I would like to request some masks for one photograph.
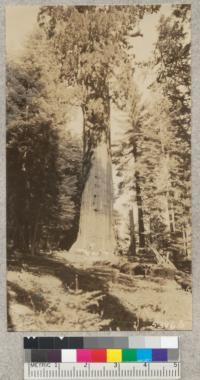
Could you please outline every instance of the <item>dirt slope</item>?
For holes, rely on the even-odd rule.
[[[56,252],[49,256],[43,256],[32,258],[17,268],[14,264],[15,270],[12,269],[12,262],[9,266],[8,277],[8,307],[9,313],[8,324],[9,330],[34,331],[73,331],[122,330],[187,329],[191,328],[190,312],[191,308],[191,294],[185,290],[172,278],[148,275],[137,275],[121,273],[118,258],[100,260],[96,257],[88,256],[79,256],[62,252]]]

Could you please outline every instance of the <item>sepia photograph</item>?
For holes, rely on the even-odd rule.
[[[159,5],[49,6],[11,5],[6,7],[6,106],[7,164],[7,331],[115,331],[192,330],[192,243],[191,200],[191,6],[187,4],[163,4]]]

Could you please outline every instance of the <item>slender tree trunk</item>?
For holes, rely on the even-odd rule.
[[[185,229],[186,234],[186,238],[187,250],[187,255],[188,259],[190,257],[191,259],[191,225],[187,223],[186,226],[186,231]]]
[[[89,94],[87,102],[83,109],[84,122],[83,151],[83,182],[84,184],[81,203],[79,227],[77,240],[72,247],[72,250],[82,251],[86,250],[90,252],[103,253],[112,253],[115,249],[115,239],[113,225],[113,194],[112,171],[111,153],[110,144],[110,110],[108,86],[104,82],[102,87],[98,87],[98,94],[93,88],[93,92]]]
[[[143,210],[143,206],[142,201],[141,190],[139,182],[139,173],[137,172],[135,173],[136,189],[136,195],[138,210],[138,223],[139,241],[139,246],[140,248],[144,248],[145,244],[144,231],[144,227]]]
[[[174,210],[174,206],[172,202],[171,201],[170,210],[170,229],[171,233],[174,233],[175,231],[175,219]]]
[[[136,237],[134,222],[133,209],[130,209],[129,212],[129,216],[130,232],[130,242],[129,255],[135,255],[136,253]]]
[[[149,215],[149,232],[148,230],[149,236],[149,242],[152,243],[153,242],[152,233],[152,228],[151,215]]]
[[[174,207],[172,201],[171,203],[169,197],[169,193],[167,190],[165,197],[166,206],[165,221],[166,227],[168,232],[170,233],[174,233],[175,231],[175,220],[174,211]]]
[[[32,228],[32,232],[31,247],[31,255],[33,256],[37,253],[38,241],[38,234],[39,226],[40,212],[39,205],[38,208],[34,224]]]
[[[182,229],[183,242],[184,252],[184,256],[187,256],[188,254],[188,242],[186,230],[185,226],[183,226]]]
[[[129,215],[130,235],[130,243],[129,254],[132,255],[137,256],[139,253],[140,245],[140,241],[139,218],[139,210],[138,205],[136,200],[134,203],[133,201],[133,205],[132,209],[129,210]]]
[[[162,131],[160,127],[160,136],[161,148],[163,159],[163,167],[162,169],[165,177],[166,183],[166,192],[164,196],[165,198],[166,210],[165,217],[165,221],[167,232],[172,233],[176,232],[175,231],[175,224],[174,209],[173,204],[170,200],[170,190],[172,190],[169,168],[169,162],[170,160],[169,153],[166,153],[165,145],[163,140]]]
[[[143,249],[145,246],[144,228],[143,207],[143,203],[141,191],[140,182],[140,174],[138,170],[135,170],[134,176],[135,194],[136,201],[137,219],[135,216],[135,237],[137,242],[138,240],[138,248],[136,243],[136,254],[139,253],[140,249]],[[135,162],[136,164],[137,162],[138,152],[137,145],[136,141],[133,141],[133,154]]]
[[[171,232],[170,221],[169,203],[167,191],[165,195],[164,194],[164,199],[163,199],[164,201],[166,206],[165,207],[165,223],[167,232],[169,233]]]

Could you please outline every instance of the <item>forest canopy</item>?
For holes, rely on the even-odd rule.
[[[190,29],[191,13],[189,5],[172,6],[169,15],[163,15],[159,6],[80,6],[76,7],[56,6],[44,6],[39,9],[37,26],[28,39],[22,55],[17,61],[10,59],[7,63],[7,228],[9,254],[36,255],[41,251],[66,250],[81,251],[121,255],[131,258],[157,255],[161,258],[170,259],[176,264],[191,257],[191,65],[191,50]],[[143,19],[152,14],[160,14],[152,58],[139,62],[134,47],[136,39],[143,38],[140,26]],[[71,120],[78,110],[82,111],[82,122],[78,133],[71,128]],[[113,117],[121,119],[116,128]]]

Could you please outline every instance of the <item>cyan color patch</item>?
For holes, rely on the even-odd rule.
[[[152,360],[152,350],[150,349],[138,349],[137,352],[137,361],[144,362],[151,362]]]

